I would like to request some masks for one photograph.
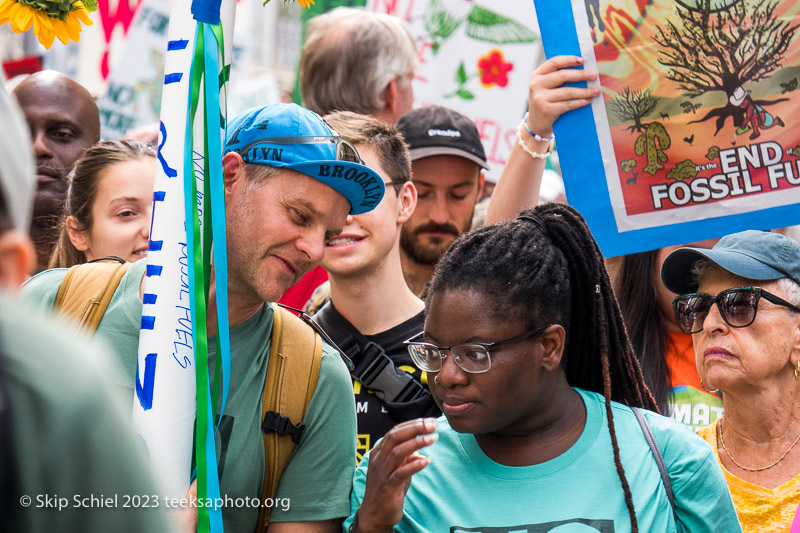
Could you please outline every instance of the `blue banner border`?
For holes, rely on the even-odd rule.
[[[605,257],[610,257],[713,238],[749,229],[772,229],[800,223],[800,205],[775,207],[753,212],[623,232],[617,230],[606,181],[596,128],[591,108],[587,106],[564,114],[554,125],[568,202],[583,215]],[[546,58],[561,55],[581,55],[572,7],[572,0],[534,0],[535,7]]]

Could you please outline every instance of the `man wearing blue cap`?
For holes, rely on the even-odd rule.
[[[362,163],[357,151],[317,115],[295,104],[274,104],[249,110],[229,121],[223,161],[228,253],[228,289],[231,350],[230,393],[217,436],[218,459],[222,498],[260,498],[265,468],[265,454],[262,433],[262,403],[273,322],[272,302],[322,259],[325,241],[341,232],[348,214],[367,213],[381,201],[385,187],[382,179]],[[340,530],[342,518],[349,514],[349,494],[355,463],[356,418],[350,375],[338,353],[326,344],[323,348],[318,381],[302,422],[306,427],[279,482],[269,520],[269,533],[292,531],[315,532]],[[130,267],[111,301],[96,333],[112,341],[126,369],[125,379],[132,397],[138,346],[119,341],[129,333],[138,336],[137,318],[141,313],[139,282],[145,271],[144,260]],[[226,532],[253,532],[260,514],[258,507],[227,505],[222,509]],[[49,309],[65,269],[41,273],[26,286],[29,300],[39,299]],[[214,356],[214,340],[208,340],[210,356]],[[209,317],[209,328],[213,327],[214,317]]]

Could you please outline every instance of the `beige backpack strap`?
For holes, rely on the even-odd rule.
[[[280,479],[288,463],[295,446],[302,434],[302,422],[317,385],[322,357],[322,339],[311,327],[289,311],[273,303],[273,324],[268,364],[262,403],[262,414],[265,454],[265,473],[262,489],[262,500],[275,497]],[[272,508],[261,505],[256,532],[260,533],[266,530]],[[278,431],[264,429],[268,426],[279,427]]]
[[[54,304],[53,309],[61,315],[69,317],[75,321],[78,329],[82,329],[91,333],[95,332],[122,278],[132,263],[121,263],[115,260],[87,263],[73,266],[69,269],[60,286]]]

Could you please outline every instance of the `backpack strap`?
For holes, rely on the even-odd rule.
[[[662,454],[658,446],[653,433],[640,408],[633,406],[631,408],[641,428],[650,449],[655,460],[671,506],[676,525],[679,523],[674,503],[674,498],[668,471],[665,464]]]
[[[122,278],[132,263],[127,263],[118,258],[103,258],[93,262],[76,265],[70,268],[61,283],[53,307],[61,315],[68,316],[77,322],[77,329],[81,329],[91,333],[95,332]]]
[[[301,440],[305,425],[302,421],[315,391],[320,371],[323,344],[320,336],[299,318],[273,302],[273,324],[268,364],[262,403],[262,407],[265,456],[265,474],[262,487],[262,502],[275,496],[279,482],[295,447]],[[266,531],[271,511],[270,507],[261,505],[256,532],[260,533]]]
[[[429,390],[409,374],[400,369],[380,345],[369,340],[338,312],[332,302],[328,301],[312,319],[329,334],[340,348],[351,358],[355,366],[350,371],[352,378],[358,381],[378,397],[389,414],[396,419],[402,421],[425,417],[437,417],[441,414]]]

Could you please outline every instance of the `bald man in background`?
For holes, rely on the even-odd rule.
[[[63,74],[53,71],[42,71],[31,75],[17,85],[12,94],[17,99],[29,127],[36,161],[37,183],[30,234],[35,244],[38,269],[45,269],[58,236],[58,219],[65,200],[68,184],[67,177],[85,150],[100,140],[100,122],[98,108],[91,94],[82,86]]]

